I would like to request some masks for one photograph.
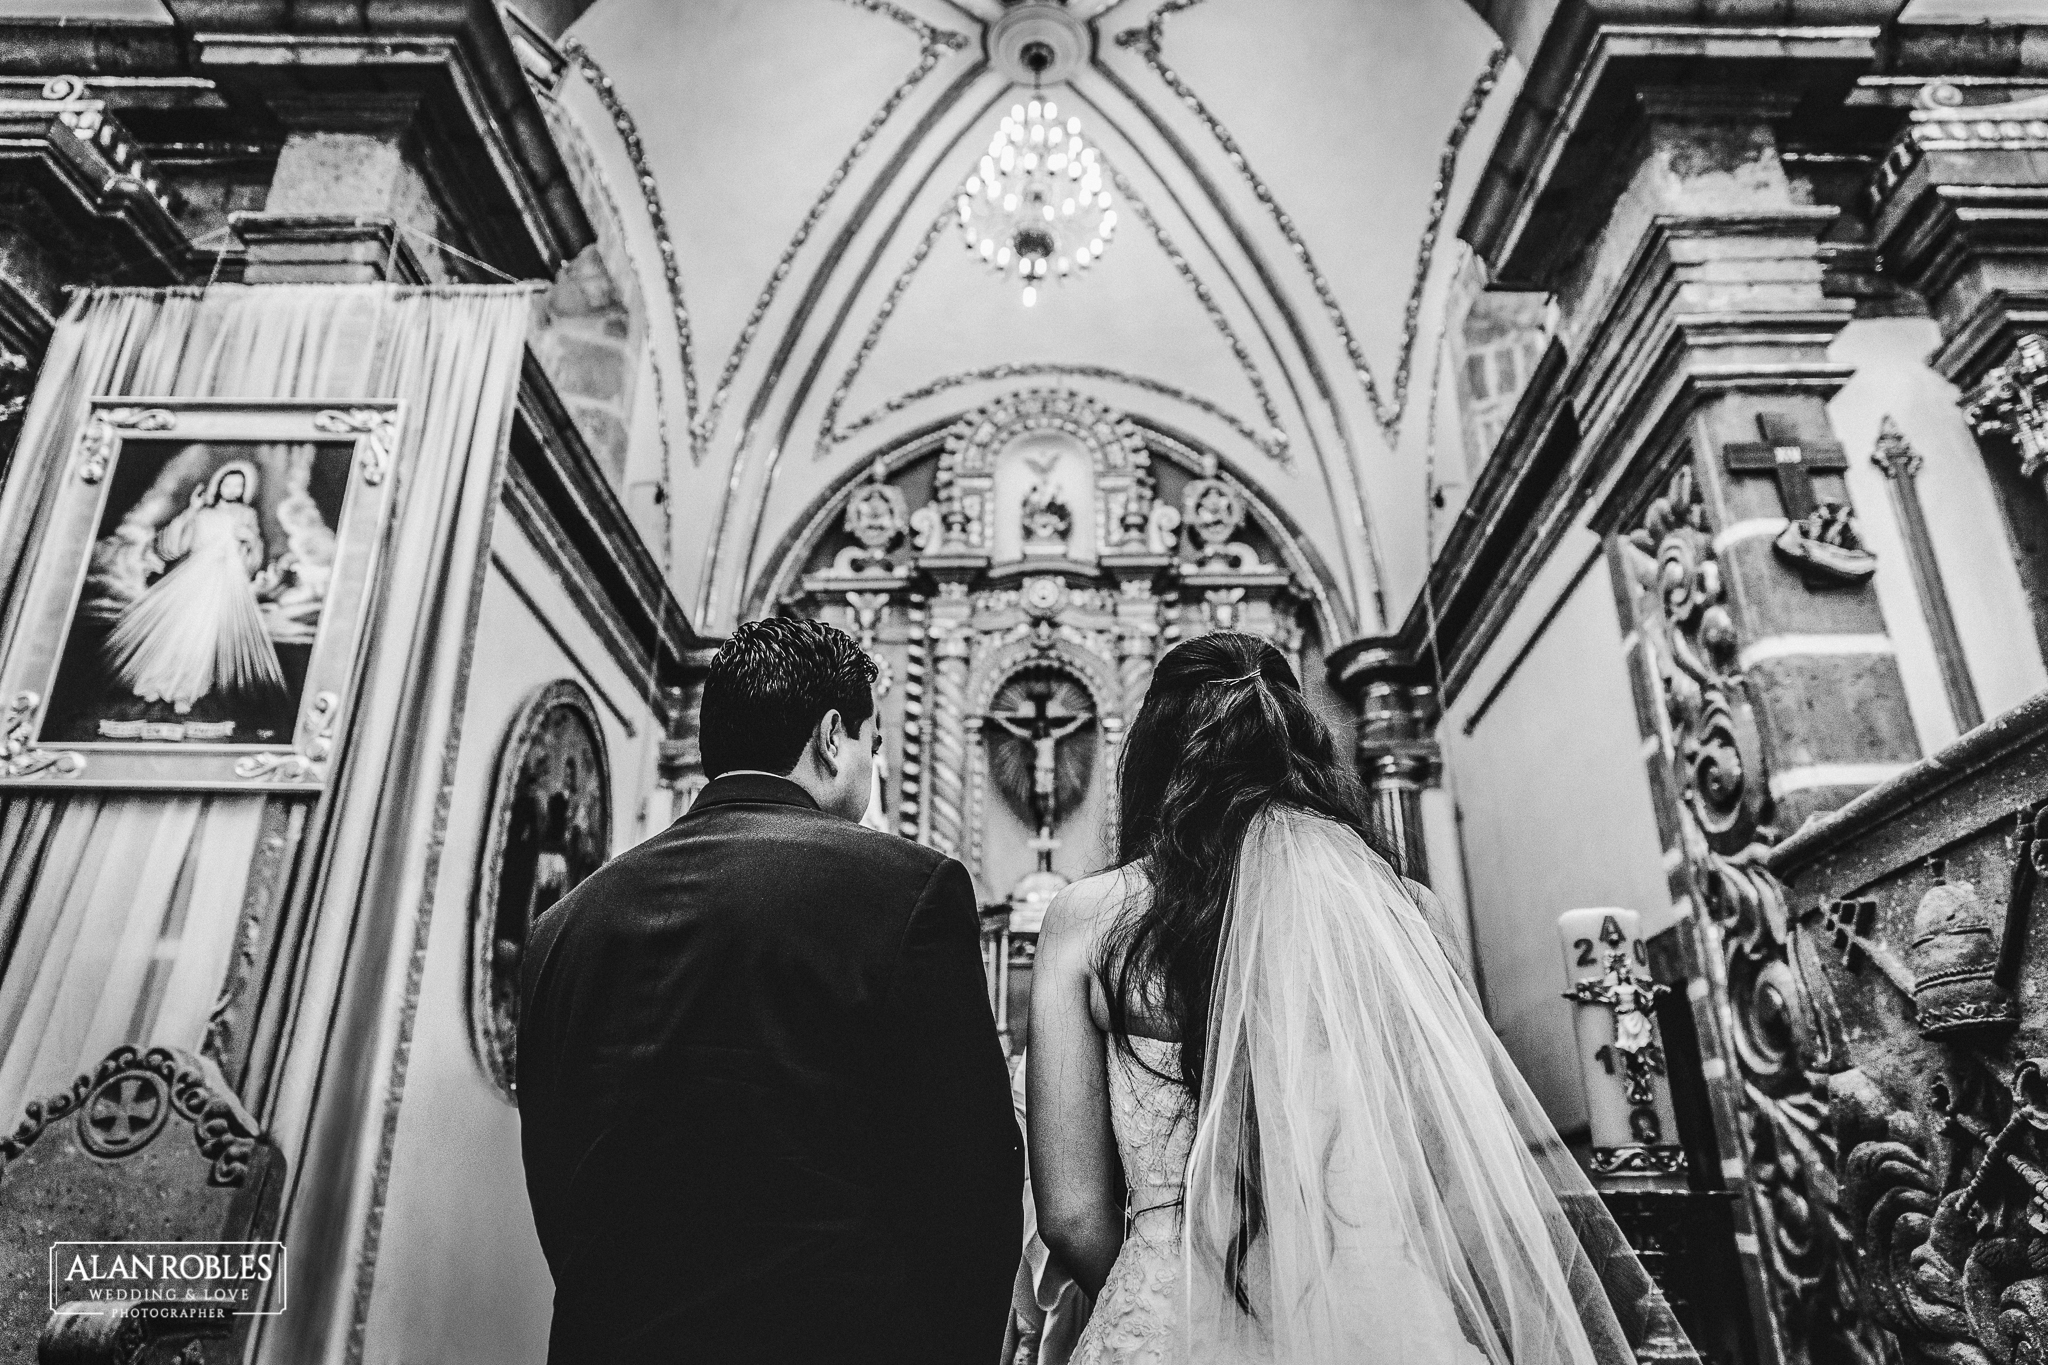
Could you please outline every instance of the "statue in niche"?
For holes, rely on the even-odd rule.
[[[1021,514],[1024,550],[1027,555],[1065,554],[1074,519],[1070,508],[1051,478],[1059,458],[1055,455],[1041,460],[1026,458],[1025,462],[1037,477],[1023,499]]]
[[[479,892],[472,1006],[479,1054],[494,1078],[509,1092],[516,1085],[515,1047],[522,957],[531,925],[606,860],[611,838],[610,797],[601,728],[584,692],[573,683],[558,682],[541,689],[516,722],[504,753]]]
[[[1161,501],[1154,504],[1149,517],[1146,532],[1146,545],[1149,552],[1156,555],[1172,555],[1178,549],[1183,518],[1180,510],[1168,502]]]
[[[938,549],[943,533],[943,515],[938,503],[928,503],[909,514],[908,523],[913,547],[918,554],[931,553]]]
[[[1062,671],[1042,670],[1019,674],[1003,686],[986,721],[1003,732],[992,744],[991,765],[997,787],[1013,807],[1030,822],[1037,835],[1033,842],[1041,870],[1050,870],[1052,852],[1058,845],[1054,834],[1063,813],[1070,812],[1086,793],[1093,755],[1093,744],[1066,743],[1095,720],[1086,690]]]

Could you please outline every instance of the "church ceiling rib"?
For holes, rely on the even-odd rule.
[[[1104,157],[1114,183],[1130,204],[1226,341],[1256,396],[1268,428],[1264,435],[1251,437],[1252,444],[1284,465],[1290,461],[1288,438],[1264,378],[1250,352],[1185,254],[1175,245],[1160,222],[1121,169]]]
[[[967,47],[971,41],[967,35],[938,28],[886,0],[843,0],[857,7],[888,16],[915,32],[920,42],[919,59],[911,71],[885,98],[817,194],[756,299],[727,358],[701,421],[692,423],[693,451],[702,451],[717,428],[736,377],[785,278],[857,162],[864,155],[896,110],[948,53]]]
[[[977,383],[1048,377],[1085,378],[1132,387],[1193,407],[1227,426],[1251,445],[1257,446],[1262,438],[1251,426],[1212,401],[1170,383],[1109,366],[1076,362],[1007,362],[946,375],[898,395],[850,423],[837,434],[843,441],[904,409],[948,391]]]
[[[1223,421],[1255,447],[1284,464],[1288,460],[1287,437],[1264,378],[1250,352],[1185,254],[1179,249],[1126,176],[1104,152],[1102,160],[1120,194],[1150,231],[1154,240],[1224,340],[1257,399],[1267,425],[1264,433],[1213,403],[1162,381],[1141,379],[1117,367],[1036,362],[1028,367],[1037,374],[1067,373],[1122,381],[1164,396],[1177,397]],[[820,423],[814,458],[827,458],[838,445],[874,423],[921,400],[983,378],[1024,373],[1023,365],[994,366],[952,374],[900,395],[842,429],[837,419],[903,296],[939,238],[956,218],[949,203],[933,221],[883,300],[829,400]]]
[[[1389,619],[1384,598],[1384,565],[1362,483],[1359,454],[1342,406],[1306,328],[1281,285],[1278,274],[1193,151],[1147,100],[1107,64],[1098,63],[1096,68],[1123,99],[1141,115],[1172,154],[1175,162],[1195,181],[1209,207],[1228,232],[1240,255],[1258,277],[1261,295],[1280,318],[1337,436],[1353,495],[1349,499],[1338,496],[1327,458],[1319,460],[1334,508],[1342,508],[1362,544],[1371,575],[1370,584],[1359,581],[1349,564],[1350,552],[1342,537],[1338,539],[1347,563],[1351,592],[1371,592],[1377,618],[1384,627]],[[1303,404],[1305,423],[1312,433],[1315,427]],[[1182,214],[1192,224],[1196,217],[1183,205]],[[1126,133],[1125,141],[1134,147],[1142,145]]]
[[[1302,420],[1311,453],[1331,509],[1358,507],[1354,522],[1362,537],[1369,538],[1355,453],[1340,411],[1292,309],[1277,294],[1273,273],[1256,245],[1223,206],[1213,187],[1196,171],[1208,199],[1222,217],[1239,252],[1259,276],[1265,298],[1277,308],[1292,339],[1306,357],[1309,373],[1340,440],[1347,476],[1353,484],[1350,499],[1341,495],[1313,412],[1260,306],[1202,224],[1148,153],[1104,102],[1079,89],[1075,92],[1092,113],[1121,140],[1155,182],[1246,309],[1270,354],[1277,359],[1277,372]],[[1361,591],[1349,541],[1340,538],[1337,547],[1346,595]],[[1105,68],[1098,68],[1129,103],[1138,104],[1137,95]],[[1185,162],[1187,149],[1168,134],[1167,144]],[[1146,118],[1160,128],[1157,115],[1145,108]]]
[[[662,515],[662,538],[657,555],[665,582],[673,579],[675,524],[673,494],[673,447],[665,371],[658,359],[650,355],[645,366],[653,385],[656,432],[660,452],[656,499]],[[590,178],[589,187],[602,197],[605,210],[614,224],[626,221],[611,187],[609,177],[597,173]],[[544,97],[588,151],[591,142],[579,119],[552,94]],[[639,254],[628,240],[621,240],[622,247],[636,275],[640,271]],[[657,229],[657,242],[666,247],[668,240],[663,220],[656,218],[651,221]],[[673,258],[672,248],[662,252],[665,258]]]
[[[1163,57],[1164,23],[1169,16],[1195,7],[1205,0],[1169,0],[1150,15],[1146,24],[1117,33],[1115,43],[1138,54],[1211,134],[1283,236],[1310,279],[1328,317],[1337,332],[1375,418],[1390,446],[1396,445],[1406,407],[1421,306],[1463,143],[1484,107],[1508,55],[1505,46],[1496,46],[1473,86],[1447,138],[1418,252],[1404,317],[1390,397],[1383,397],[1370,365],[1324,272],[1318,267],[1302,234],[1229,130],[1187,82]]]
[[[573,35],[564,38],[558,47],[576,66],[611,119],[623,143],[658,244],[681,361],[687,423],[694,432],[699,401],[692,330],[681,277],[680,262],[656,178],[648,162],[636,122],[620,98],[609,75],[584,45]],[[693,463],[701,461],[701,452],[692,444]]]
[[[700,586],[699,619],[708,619],[714,598],[715,577],[745,470],[745,458],[753,432],[774,393],[799,338],[857,234],[866,225],[885,192],[895,184],[914,153],[928,144],[932,130],[988,68],[984,57],[962,73],[922,117],[917,128],[897,150],[845,222],[824,259],[815,270],[754,397],[736,444]],[[1007,92],[996,89],[953,132],[908,190],[843,291],[840,305],[815,348],[785,408],[782,422],[767,453],[733,591],[734,601],[743,593],[767,511],[769,491],[798,416],[852,310],[889,244],[898,238],[904,222],[938,170]]]

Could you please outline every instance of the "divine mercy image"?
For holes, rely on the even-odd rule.
[[[108,741],[171,743],[264,744],[290,738],[308,660],[320,624],[335,553],[335,532],[349,469],[349,446],[306,443],[190,443],[129,439],[108,477],[107,500],[52,689],[52,706],[41,735],[45,743]]]

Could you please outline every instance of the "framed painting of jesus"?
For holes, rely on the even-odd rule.
[[[96,398],[53,489],[0,671],[0,787],[64,785],[172,789],[318,789],[327,778],[346,705],[358,635],[374,586],[399,428],[397,404]]]

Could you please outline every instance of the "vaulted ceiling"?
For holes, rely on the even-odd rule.
[[[1208,446],[1291,515],[1328,569],[1351,628],[1372,632],[1403,613],[1425,567],[1431,463],[1454,463],[1455,423],[1431,419],[1444,298],[1457,261],[1450,229],[1501,109],[1513,67],[1466,0],[1071,0],[1084,48],[1072,76],[1044,90],[1103,155],[1121,224],[1099,265],[1022,306],[1019,288],[967,249],[952,206],[1005,113],[1031,95],[990,29],[1006,10],[997,0],[600,0],[568,30],[584,75],[610,84],[577,107],[595,139],[630,124],[672,237],[677,279],[648,272],[650,297],[681,306],[652,336],[675,373],[659,388],[674,446],[673,502],[679,584],[708,628],[729,624],[783,536],[818,496],[905,434],[947,421],[1008,387],[1065,383]]]

